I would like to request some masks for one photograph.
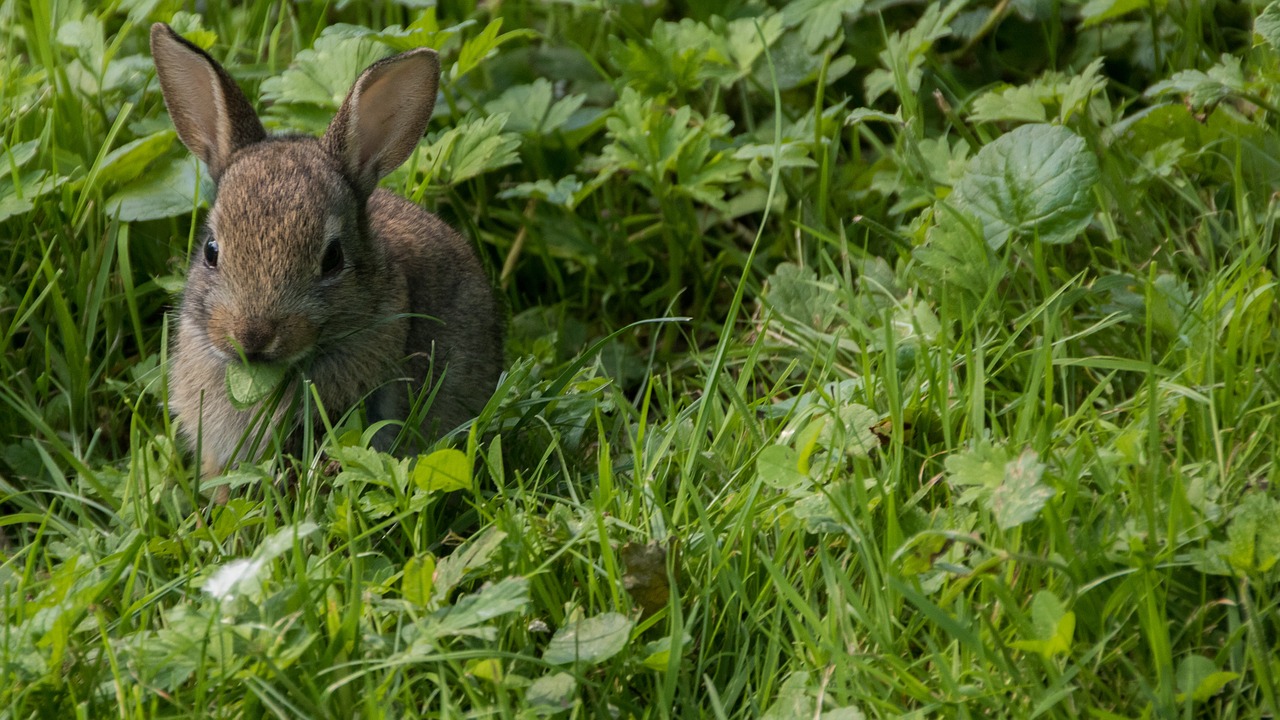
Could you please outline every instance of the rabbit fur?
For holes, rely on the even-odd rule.
[[[151,47],[164,99],[181,141],[206,164],[218,190],[200,241],[193,251],[171,360],[170,402],[188,446],[199,451],[202,475],[211,477],[237,461],[255,458],[265,447],[266,432],[275,427],[289,427],[296,442],[300,423],[285,400],[270,408],[236,409],[227,394],[227,367],[245,360],[286,366],[290,374],[284,396],[297,398],[302,378],[310,379],[325,411],[334,419],[364,398],[370,421],[405,418],[424,384],[434,388],[435,396],[420,432],[428,441],[475,417],[493,392],[502,365],[503,321],[490,281],[470,244],[439,218],[376,185],[408,157],[425,131],[437,94],[439,67],[436,52],[422,47],[377,62],[361,73],[323,136],[268,137],[251,104],[223,67],[164,24],[151,27]],[[382,432],[374,442],[385,447],[395,435]]]

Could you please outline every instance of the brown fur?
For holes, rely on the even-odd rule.
[[[434,102],[439,69],[434,52],[420,48],[374,64],[359,77],[324,137],[267,138],[249,103],[223,68],[161,23],[152,27],[152,49],[167,104],[181,140],[207,164],[219,190],[206,227],[218,247],[215,266],[207,264],[203,239],[192,256],[172,361],[170,399],[190,447],[200,447],[203,474],[214,475],[233,462],[259,456],[264,431],[291,422],[285,401],[254,426],[261,409],[236,410],[226,394],[226,369],[242,357],[287,366],[293,375],[285,397],[297,392],[299,376],[310,379],[331,419],[367,397],[371,420],[403,419],[424,383],[440,386],[421,432],[430,439],[474,417],[493,391],[501,366],[503,323],[490,283],[470,244],[442,221],[408,201],[376,187],[378,179],[405,161],[421,137]],[[322,272],[322,261],[335,238],[341,246],[341,270]]]

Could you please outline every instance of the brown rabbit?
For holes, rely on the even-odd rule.
[[[228,397],[225,373],[233,362],[270,363],[289,369],[286,397],[297,397],[303,377],[312,382],[326,412],[334,419],[364,398],[370,420],[404,419],[427,382],[436,393],[420,432],[431,440],[477,415],[493,391],[502,365],[503,321],[491,285],[470,244],[439,218],[376,185],[410,155],[426,129],[437,95],[439,65],[435,51],[421,47],[375,63],[360,75],[322,138],[303,136],[268,137],[250,103],[223,67],[164,24],[151,27],[151,47],[164,99],[180,139],[207,167],[219,191],[190,264],[172,361],[170,401],[189,446],[199,449],[203,476],[215,475],[235,461],[255,458],[262,450],[264,433],[274,427],[297,428],[287,400],[267,409],[237,410]],[[383,432],[376,441],[385,447],[394,435]]]

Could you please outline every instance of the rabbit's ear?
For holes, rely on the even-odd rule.
[[[402,164],[413,151],[424,132],[433,110],[438,88],[439,64],[436,52],[427,48],[419,48],[379,61],[364,71],[355,83],[322,139],[325,149],[340,161],[347,175],[363,193],[371,193],[379,180]]]
[[[151,50],[166,105],[179,137],[190,151],[206,163],[214,180],[218,180],[234,152],[247,145],[263,140],[266,136],[264,128],[246,97],[228,73],[204,51],[184,39],[164,23],[155,23],[150,30]]]

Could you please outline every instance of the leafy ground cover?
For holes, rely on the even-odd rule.
[[[6,1],[0,14],[0,717],[145,717],[1273,717],[1280,685],[1277,238],[1280,9],[1249,2],[878,2],[867,0],[585,2],[200,3]],[[425,45],[440,49],[446,71],[436,118],[413,158],[385,184],[442,214],[476,241],[512,309],[508,373],[474,428],[419,457],[400,459],[368,450],[358,415],[334,419],[334,431],[296,462],[275,456],[229,473],[230,503],[211,508],[165,412],[164,366],[176,295],[211,183],[174,137],[146,49],[147,27],[162,19],[225,62],[276,131],[319,132],[360,68],[393,51]]]

